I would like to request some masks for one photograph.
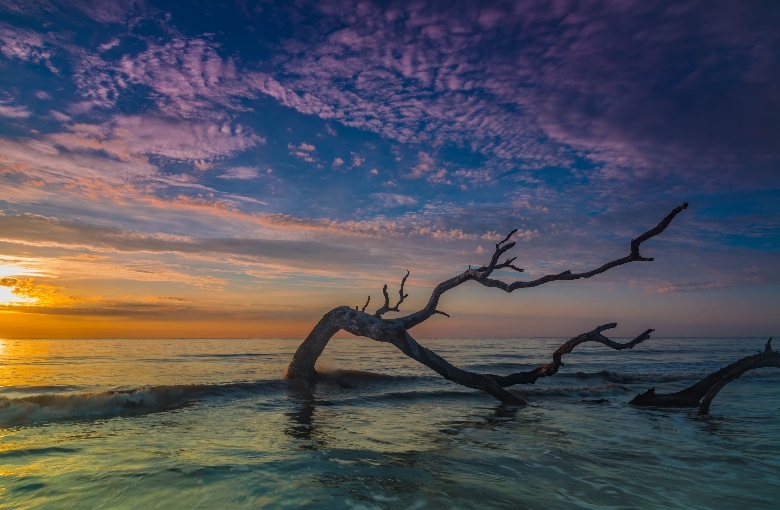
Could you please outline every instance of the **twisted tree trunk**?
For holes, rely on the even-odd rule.
[[[619,344],[603,336],[602,331],[616,327],[614,323],[602,326],[574,338],[563,344],[553,355],[553,362],[530,371],[503,376],[470,372],[456,367],[434,352],[422,346],[409,334],[409,330],[436,314],[449,315],[436,309],[443,293],[469,281],[474,281],[488,287],[498,288],[508,293],[518,289],[529,288],[556,281],[568,281],[595,276],[617,266],[631,262],[654,260],[640,255],[639,250],[641,243],[661,233],[688,204],[684,203],[670,212],[658,225],[631,241],[629,254],[590,271],[580,273],[564,272],[545,276],[528,282],[518,281],[507,283],[490,277],[495,270],[506,269],[523,272],[513,264],[516,258],[508,258],[503,262],[498,262],[502,255],[516,245],[509,241],[516,229],[497,244],[490,263],[479,268],[469,268],[462,273],[437,285],[424,308],[407,316],[394,319],[385,319],[381,316],[389,311],[399,311],[399,306],[408,295],[404,294],[404,286],[409,273],[402,279],[398,302],[391,307],[386,284],[383,289],[384,305],[373,314],[365,313],[370,297],[362,308],[338,307],[325,314],[297,350],[289,364],[285,378],[316,380],[318,375],[315,369],[316,362],[331,338],[341,329],[354,335],[392,344],[409,357],[432,369],[444,378],[465,386],[486,391],[503,403],[520,405],[526,402],[503,388],[517,384],[531,384],[539,378],[555,374],[562,365],[561,357],[583,342],[596,341],[617,350],[630,348],[647,339],[653,330],[649,329],[629,343]]]
[[[655,394],[655,388],[651,388],[644,393],[638,395],[629,403],[637,406],[660,407],[699,407],[698,415],[704,415],[708,414],[711,401],[726,384],[735,380],[748,371],[758,368],[773,367],[780,368],[780,353],[771,350],[771,337],[767,342],[763,352],[742,358],[731,364],[707,376],[695,384],[683,390],[674,393],[664,394]]]

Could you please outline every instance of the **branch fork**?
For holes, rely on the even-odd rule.
[[[410,274],[408,269],[406,274],[402,280],[399,292],[399,299],[395,306],[391,307],[389,305],[390,302],[387,290],[387,284],[385,284],[383,288],[384,302],[383,306],[374,313],[374,317],[379,318],[384,314],[390,311],[400,312],[399,306],[409,294],[404,294],[404,286],[406,281]],[[367,307],[368,302],[366,304]]]

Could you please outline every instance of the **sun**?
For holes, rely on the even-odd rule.
[[[38,299],[17,295],[13,291],[17,283],[24,281],[24,276],[20,276],[20,267],[14,264],[0,263],[0,305],[28,304],[35,303]]]
[[[0,305],[27,304],[31,303],[35,303],[37,300],[33,298],[24,297],[13,294],[12,287],[0,286]]]

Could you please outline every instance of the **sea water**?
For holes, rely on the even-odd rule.
[[[522,407],[504,407],[487,394],[449,383],[388,345],[364,339],[333,339],[318,366],[337,380],[309,385],[280,378],[300,340],[234,339],[0,340],[0,508],[275,508],[304,506],[319,508],[779,508],[780,499],[780,369],[753,370],[728,386],[714,399],[709,416],[699,417],[694,409],[653,410],[629,406],[630,398],[654,386],[658,392],[676,391],[732,361],[763,349],[765,338],[653,338],[629,351],[614,351],[598,344],[584,344],[566,357],[559,374],[513,390],[530,404]],[[551,353],[566,339],[441,339],[420,341],[460,367],[484,373],[505,374],[551,361]]]

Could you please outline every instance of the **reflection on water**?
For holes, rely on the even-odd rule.
[[[316,404],[313,389],[314,384],[302,381],[289,381],[287,389],[288,394],[296,409],[293,411],[284,414],[290,418],[291,425],[284,429],[285,433],[291,437],[302,441],[300,446],[302,449],[317,450],[325,442],[316,438],[317,435],[315,431],[316,427],[313,422],[313,418],[316,408]]]
[[[694,410],[656,410],[629,407],[626,402],[652,385],[665,392],[684,387],[697,377],[760,347],[764,341],[707,339],[708,350],[700,355],[696,339],[657,339],[625,354],[589,347],[574,352],[559,375],[518,390],[531,404],[525,407],[502,406],[483,394],[445,382],[391,349],[362,340],[336,342],[327,352],[337,366],[330,380],[314,384],[280,381],[279,374],[297,345],[295,341],[236,340],[214,341],[5,341],[0,356],[0,424],[0,452],[0,508],[252,508],[307,505],[317,508],[602,508],[773,508],[780,485],[780,371],[757,371],[726,387],[714,402],[711,416],[699,417]],[[425,343],[464,367],[499,373],[544,362],[561,340],[438,340]]]

